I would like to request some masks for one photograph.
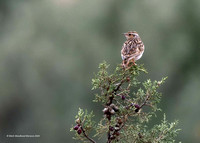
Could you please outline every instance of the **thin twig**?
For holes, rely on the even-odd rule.
[[[141,109],[145,104],[146,106],[147,101],[150,99],[150,95],[147,91],[147,95],[146,93],[147,96],[145,100],[140,106]]]
[[[85,131],[81,125],[81,129],[83,132],[83,134],[90,142],[95,143],[97,143],[85,133]]]

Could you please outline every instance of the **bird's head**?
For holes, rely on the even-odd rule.
[[[139,36],[137,32],[135,31],[130,31],[126,33],[123,33],[125,36],[127,40],[132,39]]]

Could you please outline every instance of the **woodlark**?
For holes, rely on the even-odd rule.
[[[127,40],[124,43],[122,47],[121,54],[121,55],[123,62],[123,67],[127,68],[129,67],[129,63],[133,62],[133,65],[135,65],[135,61],[139,60],[142,56],[145,48],[143,42],[142,43],[141,39],[136,31],[130,31],[126,33],[124,33],[124,34]]]

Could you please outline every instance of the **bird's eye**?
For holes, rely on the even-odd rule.
[[[131,34],[128,35],[131,36]]]

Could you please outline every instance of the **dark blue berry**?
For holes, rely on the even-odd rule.
[[[121,96],[122,100],[125,100],[126,97],[123,95]]]
[[[114,127],[110,126],[109,129],[110,131],[114,131]]]
[[[82,131],[80,127],[77,131],[77,132],[79,135],[83,132]]]
[[[76,125],[75,127],[74,125],[74,130],[78,130],[80,125]]]
[[[134,105],[136,109],[140,109],[140,105],[136,104]]]

